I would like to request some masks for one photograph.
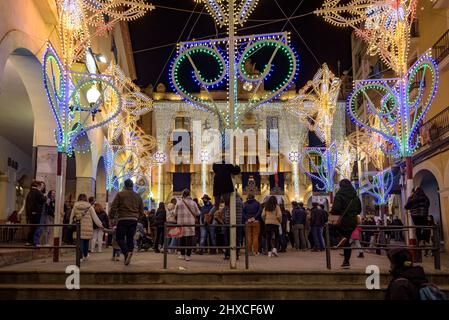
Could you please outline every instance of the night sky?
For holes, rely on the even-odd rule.
[[[294,27],[286,21],[285,17],[277,5],[275,0],[260,0],[258,6],[244,26],[245,30],[239,30],[237,35],[244,35],[286,31],[291,31],[292,45],[299,55],[300,65],[297,81],[297,90],[315,74],[320,64],[326,62],[335,74],[338,70],[338,61],[340,61],[340,71],[348,70],[351,66],[351,51],[350,38],[351,30],[335,27],[327,23],[321,18],[309,13],[321,6],[322,0],[277,0],[287,16],[309,15],[291,20]],[[130,23],[130,31],[137,73],[136,83],[142,87],[163,82],[169,89],[169,70],[170,64],[176,53],[176,43],[205,37],[214,38],[217,31],[212,17],[206,14],[199,14],[199,12],[208,13],[202,4],[198,4],[195,9],[196,13],[190,17],[190,13],[195,7],[195,2],[191,0],[152,0],[148,1],[157,7],[156,9],[148,13],[142,18]],[[189,10],[189,12],[182,12],[160,7],[160,6]],[[283,21],[267,24],[270,20],[283,19]],[[219,33],[227,31],[223,28],[218,28]],[[302,1],[302,4],[294,14],[295,9]],[[313,53],[308,50],[301,37]],[[258,26],[253,28],[247,27]]]

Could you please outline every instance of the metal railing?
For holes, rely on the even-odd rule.
[[[0,224],[0,249],[33,249],[37,250],[42,249],[54,249],[53,253],[55,257],[59,256],[59,249],[76,249],[75,264],[80,267],[81,256],[80,245],[81,229],[79,221],[74,224]],[[23,240],[15,238],[18,230],[26,230],[33,227],[36,227],[36,232],[40,228],[71,228],[75,227],[76,237],[75,245],[63,245],[59,244],[49,245],[40,245],[26,244]]]
[[[227,246],[180,246],[178,245],[174,246],[170,246],[168,241],[174,238],[168,236],[168,229],[171,228],[181,227],[179,228],[188,227],[205,227],[205,224],[176,224],[164,223],[164,241],[163,252],[164,256],[163,263],[163,268],[166,269],[168,268],[168,250],[186,249],[197,249],[201,250],[206,249],[213,249],[236,250],[245,249],[245,269],[249,270],[249,259],[247,243],[247,236],[244,237],[244,246],[238,246],[238,245],[234,248],[229,245]],[[241,227],[243,228],[247,226],[244,224],[233,224],[235,225],[227,224],[208,224],[207,227],[212,228],[216,228],[220,227],[225,229],[224,233],[227,232],[227,229]],[[175,239],[181,239],[180,237]]]
[[[435,43],[432,47],[432,52],[435,59],[439,64],[444,58],[448,56],[449,52],[449,30],[447,30]]]
[[[429,144],[434,141],[438,140],[440,138],[449,131],[449,106],[438,113],[438,114],[431,118],[421,125],[420,131],[421,137],[421,142],[423,146]]]
[[[374,243],[360,240],[362,247],[356,247],[352,246],[340,247],[331,245],[330,240],[330,225],[326,224],[324,232],[326,244],[325,248],[326,254],[326,266],[329,270],[332,268],[331,263],[331,250],[340,250],[344,249],[357,250],[367,250],[365,249],[374,250],[383,250],[387,251],[394,248],[406,248],[413,252],[416,256],[420,256],[423,250],[431,250],[434,258],[434,268],[437,270],[441,270],[440,240],[440,228],[437,226],[393,226],[361,225],[362,230],[360,234],[367,233],[377,233],[378,235],[377,239],[385,239],[386,234],[396,233],[400,232],[401,233],[408,232],[412,229],[428,230],[434,234],[434,245],[420,246],[396,244],[389,243],[386,241],[377,241],[373,247],[365,247],[362,245],[371,245]]]

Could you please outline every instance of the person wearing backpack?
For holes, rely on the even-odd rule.
[[[385,299],[388,300],[445,300],[447,299],[444,293],[439,290],[436,286],[428,282],[423,269],[421,266],[414,266],[412,262],[412,255],[409,250],[402,248],[396,248],[389,251],[387,255],[391,265],[391,269],[390,272],[393,277],[387,289]]]

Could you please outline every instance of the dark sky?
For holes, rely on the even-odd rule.
[[[158,5],[167,7],[183,9],[192,11],[196,3],[192,0],[150,0],[156,9],[148,13],[142,18],[130,23],[130,30],[137,73],[136,83],[142,87],[162,81],[169,89],[169,66],[176,53],[176,42],[190,40],[207,36],[214,37],[216,32],[212,16],[207,15],[193,14],[189,20],[190,12],[182,12],[160,7]],[[351,64],[350,29],[344,29],[332,26],[313,14],[291,20],[299,35],[290,24],[285,25],[284,31],[291,31],[292,44],[299,56],[300,66],[297,81],[298,88],[311,79],[319,67],[318,63],[302,41],[301,37],[316,57],[319,63],[327,63],[333,72],[337,73],[338,60],[341,62],[341,72],[350,68]],[[286,20],[269,24],[264,20],[286,19],[274,0],[259,0],[259,5],[244,26],[246,28],[261,24],[265,25],[238,31],[238,35],[278,32],[282,31]],[[294,15],[295,16],[309,13],[321,6],[322,0],[277,0],[287,16],[291,16],[298,5],[302,1],[301,5]],[[203,11],[203,4],[198,4],[195,11],[199,12]],[[224,28],[219,28],[217,32],[226,32]]]

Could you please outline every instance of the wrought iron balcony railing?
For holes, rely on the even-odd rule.
[[[435,43],[432,47],[433,56],[439,64],[445,58],[449,55],[449,30],[447,30]]]
[[[449,132],[449,106],[436,115],[428,120],[422,124],[420,129],[421,141],[422,146],[430,144],[433,142],[444,138],[445,134]]]

